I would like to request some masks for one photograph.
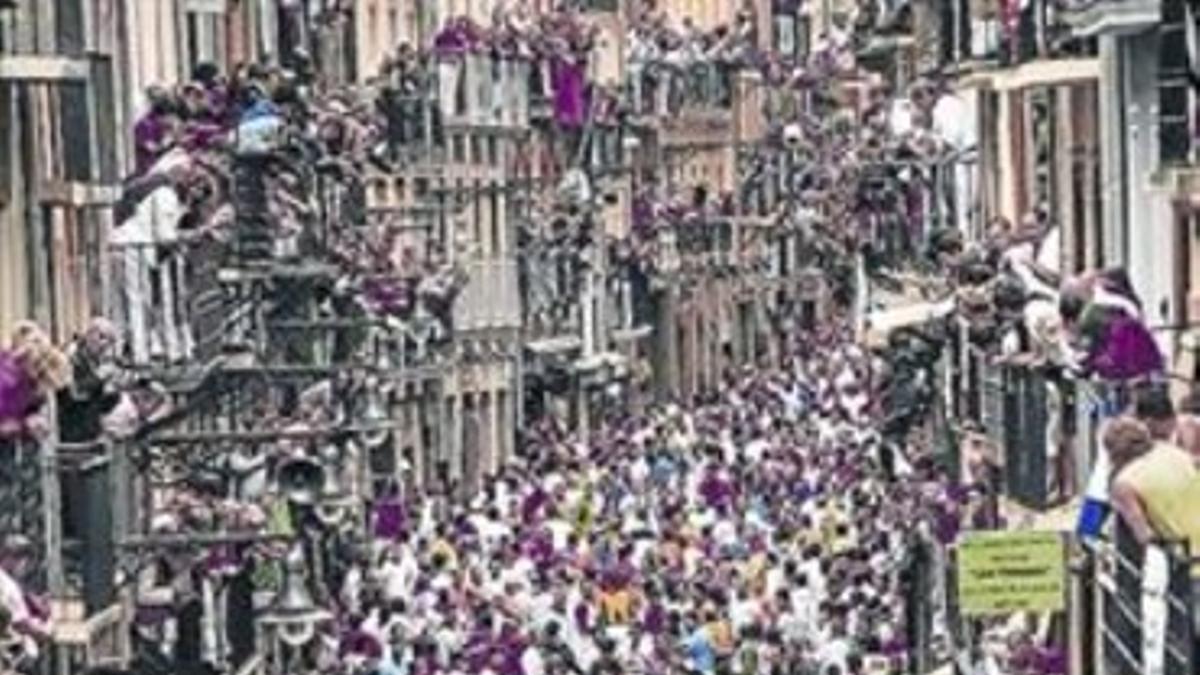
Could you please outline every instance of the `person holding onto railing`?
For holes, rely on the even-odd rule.
[[[60,390],[58,398],[61,440],[74,443],[92,442],[102,434],[102,418],[114,409],[120,400],[118,373],[115,363],[115,350],[119,342],[119,334],[112,322],[101,317],[91,319],[87,329],[72,342],[68,349],[72,375],[70,385]]]
[[[65,355],[53,346],[48,336],[33,322],[22,322],[17,328],[7,349],[0,349],[0,439],[40,436],[46,431],[46,419],[40,414],[46,398],[66,385],[70,376],[69,364]]]
[[[1200,551],[1200,475],[1188,454],[1163,436],[1166,409],[1158,394],[1152,393],[1136,404],[1139,419],[1124,417],[1113,420],[1103,432],[1103,442],[1108,451],[1112,467],[1111,500],[1116,510],[1142,545],[1168,540],[1185,540],[1191,551]],[[1155,427],[1145,424],[1147,418]]]

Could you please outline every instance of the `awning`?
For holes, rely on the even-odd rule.
[[[613,330],[611,335],[613,342],[633,342],[650,336],[653,332],[653,327],[647,324],[642,324],[630,328]]]
[[[578,335],[561,335],[557,336],[530,341],[526,346],[527,350],[534,354],[541,355],[551,355],[578,350],[581,346],[581,341]]]
[[[901,328],[920,325],[948,316],[954,311],[955,303],[952,298],[939,302],[928,302],[911,304],[900,307],[876,311],[868,313],[865,323],[865,341],[870,345],[881,345],[886,341],[891,332]]]
[[[1011,68],[1000,68],[977,71],[964,76],[958,83],[959,88],[976,87],[1001,91],[1013,91],[1033,87],[1046,87],[1098,80],[1100,75],[1099,58],[1064,58],[1041,60],[1027,63]]]
[[[626,367],[628,359],[624,355],[613,352],[601,352],[577,360],[572,365],[572,369],[576,372],[582,374],[594,373],[603,368],[610,368],[616,376],[622,374]]]

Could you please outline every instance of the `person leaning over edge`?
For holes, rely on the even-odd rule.
[[[1103,442],[1109,451],[1113,467],[1111,495],[1113,505],[1142,546],[1166,540],[1186,540],[1190,556],[1195,556],[1200,550],[1200,475],[1187,453],[1171,443],[1156,439],[1154,433],[1141,421],[1127,416],[1112,421],[1104,431]],[[1193,564],[1191,568],[1193,595],[1200,593],[1200,565]],[[1200,634],[1200,615],[1194,618],[1194,632]]]

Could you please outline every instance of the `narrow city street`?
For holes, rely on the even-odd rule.
[[[929,574],[931,550],[921,538],[928,533],[953,541],[956,498],[927,454],[879,436],[879,393],[870,388],[876,363],[854,340],[845,321],[836,321],[798,336],[778,369],[749,368],[729,376],[720,389],[691,403],[654,406],[643,415],[614,411],[583,441],[551,423],[531,428],[519,460],[488,482],[468,504],[441,505],[420,495],[376,507],[373,542],[355,556],[342,578],[340,599],[350,618],[340,656],[369,663],[389,647],[404,650],[398,668],[421,672],[526,673],[849,673],[902,671],[919,630],[907,608],[915,605],[916,577]]]
[[[1195,675],[1200,660],[1200,0],[0,0],[0,675]]]

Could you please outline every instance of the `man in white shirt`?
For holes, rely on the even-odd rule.
[[[178,225],[187,210],[173,179],[151,191],[136,205],[131,216],[116,227],[109,236],[110,245],[117,247],[117,263],[123,302],[117,304],[124,312],[125,322],[129,329],[128,343],[136,362],[145,363],[153,356],[163,356],[170,360],[178,360],[186,357],[190,349],[190,334],[185,324],[186,317],[177,316],[178,298],[186,297],[180,263],[174,248],[180,241]],[[168,175],[181,173],[188,162],[186,152],[174,151],[164,156],[149,170],[148,175]],[[152,305],[153,285],[157,281],[160,297],[157,313]]]
[[[528,644],[521,655],[520,663],[521,669],[525,675],[544,675],[545,671],[545,664],[540,651],[540,647],[536,644]]]

